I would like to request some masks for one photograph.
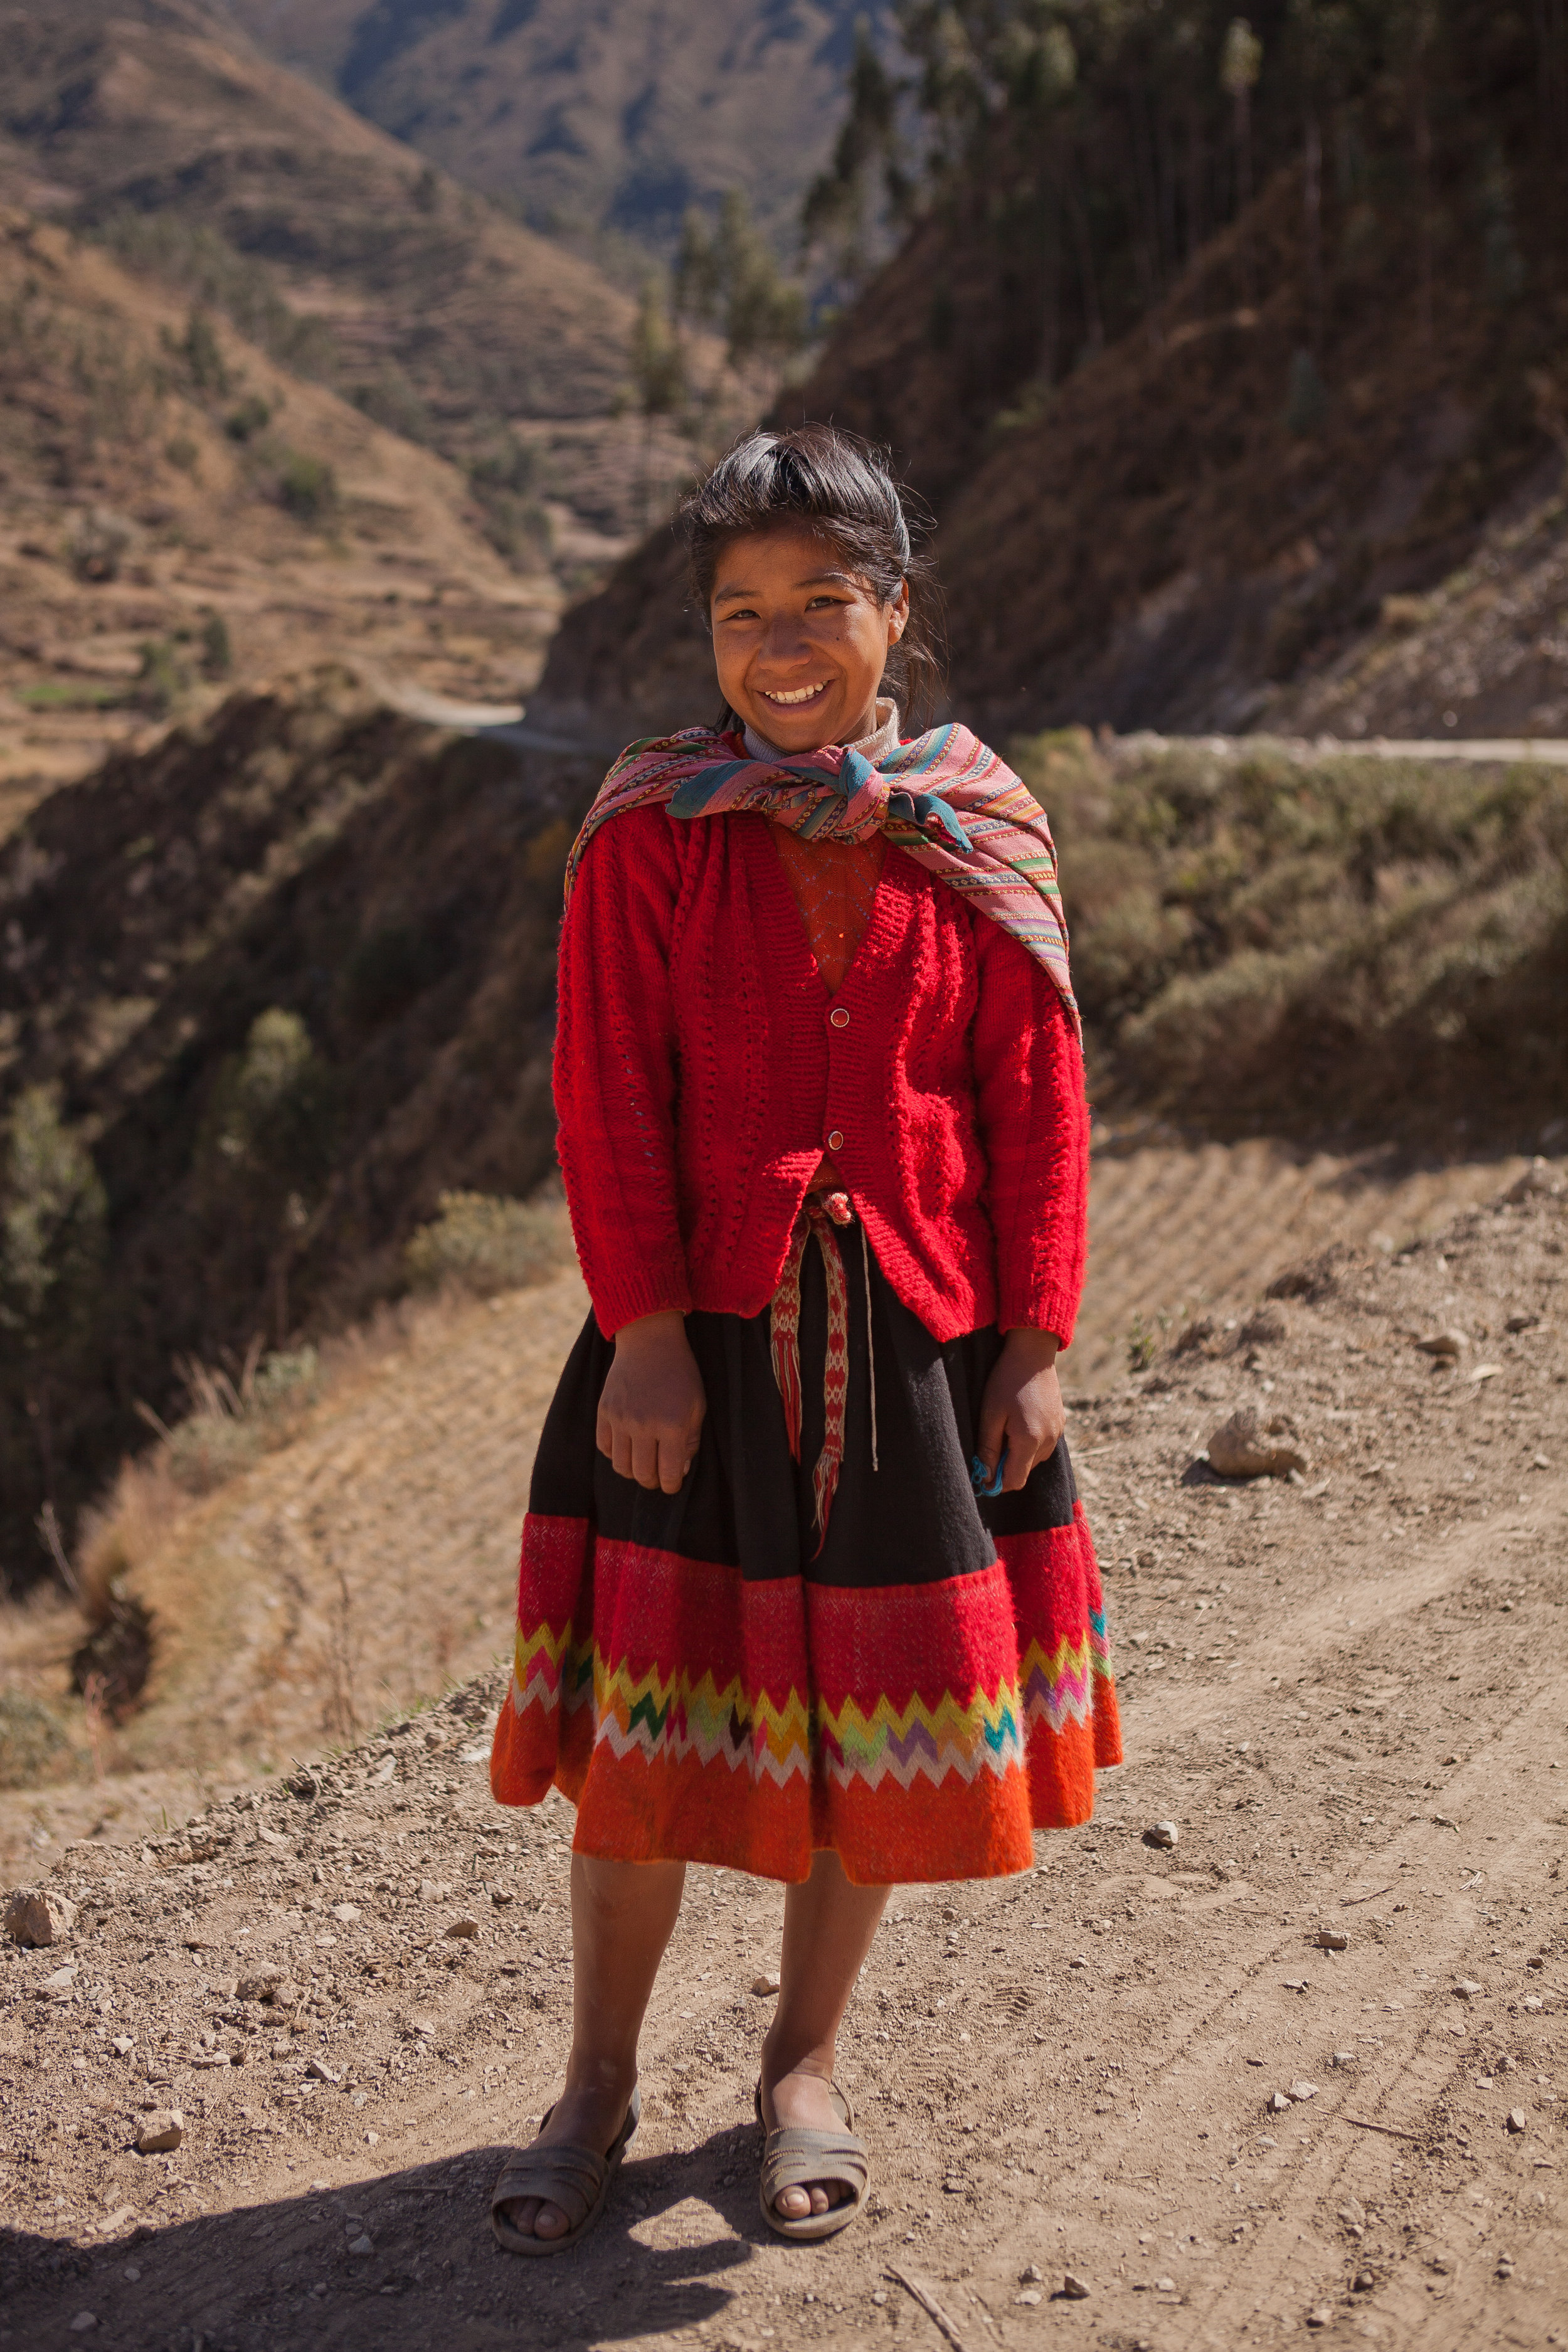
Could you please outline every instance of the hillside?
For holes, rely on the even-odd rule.
[[[526,573],[495,550],[468,478],[439,456],[389,432],[321,384],[303,379],[216,319],[190,310],[155,279],[125,272],[100,247],[24,213],[0,213],[0,836],[47,786],[91,768],[112,745],[140,741],[174,717],[199,714],[229,691],[336,654],[425,689],[468,700],[508,701],[532,685],[561,599],[542,550]]]
[[[0,2080],[9,2224],[0,2277],[17,2334],[48,2346],[104,2327],[131,2352],[184,2343],[328,2342],[353,2352],[527,2340],[850,2346],[938,2343],[906,2280],[939,2304],[950,2342],[1237,2343],[1309,2329],[1425,2352],[1551,2342],[1568,2278],[1563,2200],[1563,1634],[1568,1398],[1563,1347],[1563,1203],[1546,1188],[1472,1210],[1417,1247],[1319,1261],[1244,1317],[1073,1406],[1068,1433],[1102,1557],[1128,1753],[1083,1831],[1040,1839],[1037,1871],[1008,1881],[897,1890],[841,2035],[838,2069],[875,2166],[868,2215],[809,2259],[769,2238],[757,2214],[752,2088],[778,1962],[778,1890],[696,1868],[643,2039],[643,2126],[601,2225],[578,2252],[523,2273],[496,2258],[481,2217],[501,2150],[528,2137],[556,2086],[570,2013],[567,1806],[499,1812],[483,1770],[505,1667],[464,1683],[426,1712],[394,1708],[363,1742],[215,1799],[152,1836],[32,1848],[26,1878],[74,1906],[56,1945],[0,1954]],[[1218,1480],[1202,1456],[1215,1424],[1240,1405],[1289,1417],[1310,1458],[1302,1479]],[[252,1521],[251,1606],[288,1626],[297,1610],[292,1537],[323,1504],[314,1459],[267,1549]],[[1436,1365],[1411,1342],[1440,1323],[1468,1335],[1458,1365]],[[143,2156],[133,2146],[174,2110],[179,2145]],[[499,1622],[511,1601],[504,1555],[481,1601]],[[461,1444],[444,1456],[449,1494],[461,1501]]]
[[[805,0],[784,8],[763,0],[720,7],[709,0],[672,9],[644,0],[586,8],[573,0],[226,0],[227,11],[269,55],[306,73],[461,180],[516,206],[531,226],[584,236],[605,230],[668,252],[689,203],[711,207],[728,189],[740,187],[783,253],[794,250],[801,196],[834,144],[857,18],[877,26],[890,15],[885,1]]]
[[[1410,64],[1396,45],[1339,110],[1340,165],[1319,169],[1299,149],[1302,112],[1322,98],[1279,65],[1258,195],[1230,218],[1198,214],[1173,180],[1164,194],[1184,231],[1149,260],[1136,152],[1118,173],[1127,75],[1180,127],[1180,85],[1139,54],[1140,33],[1098,68],[1104,136],[994,95],[903,246],[837,324],[809,378],[775,412],[830,418],[885,443],[933,511],[952,641],[952,709],[995,735],[1038,725],[1432,735],[1552,732],[1568,723],[1568,681],[1554,602],[1561,585],[1564,402],[1562,142],[1546,135],[1535,92],[1546,65],[1515,17],[1488,44],[1479,16],[1454,16],[1425,215],[1394,89]],[[541,690],[561,711],[620,705],[629,733],[706,709],[705,646],[683,604],[679,552],[661,530],[564,624]],[[1223,121],[1194,156],[1207,184],[1231,171]],[[1001,20],[968,5],[957,10],[975,44]],[[1085,206],[1085,245],[1069,270],[1071,199]],[[1124,25],[1129,12],[1092,9],[1080,26]],[[1387,29],[1399,12],[1379,8],[1365,22]]]
[[[497,425],[510,422],[532,452],[531,493],[557,500],[581,523],[615,535],[640,510],[643,457],[641,423],[615,417],[634,306],[588,262],[535,235],[453,183],[316,84],[266,59],[226,15],[203,0],[62,0],[47,9],[0,8],[6,71],[0,86],[0,194],[94,231],[136,265],[233,314],[287,362],[320,375],[395,428],[461,459],[495,459]]]

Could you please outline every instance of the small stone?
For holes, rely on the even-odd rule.
[[[442,1903],[450,1898],[451,1887],[448,1882],[424,1879],[419,1883],[418,1898],[422,1905],[434,1906]]]
[[[1530,1957],[1525,1963],[1527,1969],[1533,1971],[1539,1971],[1543,1969],[1545,1965],[1544,1956],[1538,1954]]]
[[[515,1899],[512,1891],[493,1887],[489,1892],[489,1898],[494,1907],[500,1908],[510,1906]]]
[[[307,2078],[334,2086],[341,2084],[342,2077],[341,2074],[331,2069],[320,2058],[312,2057],[306,2062],[304,2072]]]
[[[144,2116],[134,2143],[136,2152],[145,2155],[171,2152],[180,2147],[185,2136],[183,2113],[179,2109],[154,2110]]]
[[[1158,1850],[1170,1851],[1179,1843],[1179,1825],[1173,1822],[1163,1821],[1150,1825],[1142,1833],[1142,1842],[1146,1846]]]
[[[274,2002],[280,1989],[287,1980],[285,1969],[273,1963],[261,1963],[253,1967],[237,1979],[236,1997],[243,2001]]]
[[[1036,2287],[1024,2290],[1013,2298],[1015,2305],[1029,2307],[1037,2306],[1043,2299],[1042,2289]]]
[[[1353,2197],[1349,2197],[1337,2210],[1337,2217],[1344,2226],[1349,2233],[1359,2240],[1364,2232],[1365,2220],[1365,2211],[1360,2201]]]
[[[449,1938],[468,1939],[477,1938],[480,1932],[479,1920],[468,1915],[462,1915],[448,1923],[444,1934]]]
[[[1310,1987],[1310,1979],[1303,1977],[1287,1979],[1283,1980],[1284,1989],[1299,1993],[1306,1993]]]
[[[1513,2275],[1515,2266],[1511,2259],[1505,2255],[1500,2258],[1496,2266],[1496,2276],[1500,2280],[1506,2280]]]
[[[1289,2111],[1290,2100],[1285,2094],[1277,2090],[1271,2096],[1268,2103],[1268,2112],[1278,2115],[1281,2115]]]
[[[1331,2326],[1334,2318],[1332,2307],[1325,2304],[1313,2306],[1307,2314],[1306,2324],[1310,2329],[1323,2329]]]
[[[1529,1995],[1524,1998],[1521,2006],[1527,2011],[1532,2013],[1540,2012],[1545,2005],[1538,1995]]]
[[[1265,1424],[1256,1408],[1243,1405],[1215,1429],[1205,1448],[1210,1467],[1218,1476],[1249,1479],[1264,1476],[1288,1477],[1292,1472],[1304,1476],[1309,1469],[1308,1457],[1296,1443],[1289,1422],[1277,1414]]]
[[[753,1978],[749,1988],[750,1993],[761,1999],[776,1995],[780,1989],[780,1979],[774,1975],[762,1973]]]
[[[1506,2117],[1506,2128],[1510,2135],[1521,2135],[1527,2130],[1528,2119],[1525,2111],[1520,2107],[1509,2111]]]
[[[1155,2291],[1161,2293],[1175,2293],[1175,2281],[1168,2276],[1161,2276],[1154,2281]]]
[[[1041,2284],[1043,2273],[1037,2265],[1032,2263],[1025,2266],[1018,2274],[1018,2284],[1022,2285]]]
[[[1446,1328],[1430,1333],[1415,1341],[1416,1349],[1439,1361],[1455,1362],[1468,1349],[1468,1342],[1466,1333],[1453,1328]]]
[[[368,2257],[374,2254],[374,2243],[369,2235],[363,2231],[348,2242],[347,2251],[351,2255],[361,2258]]]
[[[1331,2053],[1331,2063],[1337,2068],[1348,2068],[1355,2066],[1358,2062],[1357,2053],[1346,2051],[1337,2051]]]
[[[360,1906],[346,1901],[331,1906],[331,1916],[343,1924],[352,1924],[359,1920],[362,1916]]]
[[[377,2131],[373,2128],[367,2128],[364,2134],[364,2141],[367,2146],[373,2147],[378,2144],[380,2136]]]
[[[1290,2100],[1299,2103],[1304,2103],[1315,2097],[1318,2094],[1318,2086],[1305,2080],[1299,2080],[1290,2084],[1289,2094]]]
[[[1062,2293],[1067,2299],[1088,2299],[1090,2294],[1089,2284],[1077,2274],[1068,2271],[1064,2275]]]
[[[62,1940],[76,1924],[76,1906],[54,1888],[23,1888],[16,1890],[7,1899],[0,1925],[14,1943],[31,1948],[47,1948]]]
[[[70,2332],[83,2334],[96,2327],[98,2324],[96,2315],[89,2310],[83,2310],[76,2314],[69,2324]]]
[[[1356,2272],[1352,2283],[1353,2290],[1357,2292],[1368,2292],[1374,2288],[1376,2284],[1375,2275],[1371,2269],[1363,2267]]]
[[[1472,1979],[1456,1979],[1454,1987],[1454,1990],[1458,1997],[1467,2000],[1472,2000],[1482,1995],[1483,1988],[1481,1984]]]
[[[944,2192],[950,2195],[959,2195],[965,2192],[966,2183],[963,2179],[957,2176],[949,2176],[943,2179],[942,2185]]]
[[[132,2054],[135,2046],[133,2037],[124,2034],[114,2036],[110,2046],[119,2056],[126,2057]]]
[[[1348,1949],[1349,1936],[1347,1931],[1329,1927],[1322,1927],[1318,1929],[1314,1940],[1319,1948],[1337,1952]]]

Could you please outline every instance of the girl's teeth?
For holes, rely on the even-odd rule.
[[[797,690],[773,692],[763,689],[767,698],[782,705],[798,704],[814,698],[816,694],[823,690],[826,681]]]

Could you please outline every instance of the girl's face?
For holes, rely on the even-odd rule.
[[[781,527],[733,538],[721,552],[709,609],[721,691],[737,716],[782,750],[802,753],[858,738],[875,727],[877,696],[889,650],[903,634],[910,612],[906,583],[888,605],[846,568],[846,559],[830,541],[805,528]]]

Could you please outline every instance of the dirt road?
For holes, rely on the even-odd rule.
[[[1106,1568],[1130,1751],[1089,1829],[1039,1841],[1036,1872],[1007,1883],[899,1891],[851,2011],[840,2067],[876,2167],[871,2214],[822,2248],[784,2247],[760,2222],[751,2091],[769,2003],[747,1989],[777,1955],[778,1890],[696,1871],[645,2040],[645,2125],[598,2231],[571,2254],[529,2267],[493,2250],[483,2208],[499,2152],[552,2097],[568,2017],[567,1808],[502,1816],[489,1803],[482,1759],[496,1677],[287,1788],[246,1792],[155,1847],[71,1846],[52,1878],[80,1907],[66,1942],[0,1959],[4,2342],[216,2351],[666,2344],[940,2347],[936,2326],[895,2272],[921,2284],[963,2347],[1237,2347],[1302,2333],[1432,2350],[1566,2342],[1568,1727],[1563,1663],[1568,1518],[1568,1214],[1550,1194],[1478,1210],[1405,1255],[1350,1255],[1287,1297],[1074,1409],[1071,1435]],[[1300,1483],[1219,1484],[1194,1456],[1240,1402],[1290,1418],[1310,1460]],[[184,2112],[177,2153],[132,2151],[146,2107]],[[1437,1366],[1413,1341],[1443,1328],[1463,1335],[1457,1363]],[[238,1996],[268,1964],[288,1982],[269,2002]],[[1173,1851],[1144,1843],[1157,1822],[1178,1826]]]

